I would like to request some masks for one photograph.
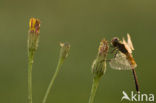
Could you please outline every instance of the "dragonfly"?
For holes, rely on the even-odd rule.
[[[124,37],[122,41],[120,40],[118,39],[120,38],[114,37],[111,42],[111,43],[114,48],[113,52],[114,51],[116,51],[114,58],[111,59],[109,63],[111,68],[113,69],[120,70],[132,70],[132,71],[134,78],[136,90],[138,92],[139,90],[139,86],[137,77],[135,69],[137,66],[137,65],[133,57],[132,52],[134,49],[131,39],[131,38],[129,34],[127,34],[127,41],[125,41]]]

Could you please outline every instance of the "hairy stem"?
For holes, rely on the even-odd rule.
[[[95,96],[97,88],[98,88],[100,77],[96,76],[98,77],[94,77],[93,80],[91,92],[89,100],[89,103],[93,103],[94,101]]]
[[[33,53],[29,51],[28,62],[28,103],[32,103],[32,71],[33,57]]]
[[[58,62],[58,64],[55,72],[51,80],[46,92],[44,97],[42,103],[46,103],[47,98],[50,92],[56,78],[62,65],[64,61],[64,59],[60,58]]]

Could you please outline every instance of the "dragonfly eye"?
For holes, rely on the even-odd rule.
[[[113,47],[114,46],[118,46],[117,45],[119,41],[119,38],[115,37],[114,37],[111,42],[112,42]]]

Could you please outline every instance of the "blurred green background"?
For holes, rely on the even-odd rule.
[[[47,103],[87,103],[90,93],[92,81],[91,65],[96,56],[99,43],[102,38],[106,38],[110,41],[112,37],[116,36],[121,38],[126,36],[127,32],[131,34],[132,39],[135,49],[133,53],[138,66],[136,69],[140,86],[141,93],[151,93],[156,94],[156,82],[155,80],[156,76],[155,72],[156,72],[155,56],[156,50],[156,0],[82,0],[0,0],[0,77],[0,103],[27,103],[27,44],[28,22],[31,17],[35,17],[41,19],[41,29],[39,47],[35,55],[35,61],[33,67],[33,103],[40,103],[43,98],[45,91],[54,72],[56,67],[59,54],[59,42],[68,41],[71,45],[70,55],[65,62],[56,80],[51,93],[48,98]],[[131,71],[120,71],[112,70],[108,64],[107,70],[100,83],[95,99],[95,103],[119,103],[121,99],[123,90],[130,94],[131,91],[135,91],[135,88],[132,73]]]

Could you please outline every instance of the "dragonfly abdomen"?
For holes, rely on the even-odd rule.
[[[127,53],[126,56],[127,56],[127,60],[128,60],[132,68],[133,69],[137,67],[137,65],[134,59],[130,53]]]

